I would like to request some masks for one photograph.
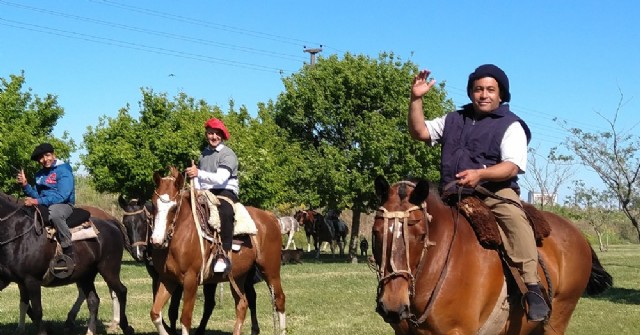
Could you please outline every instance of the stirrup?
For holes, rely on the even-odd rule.
[[[60,279],[64,279],[69,277],[73,272],[75,268],[75,264],[72,258],[64,254],[60,254],[55,256],[50,262],[48,271],[56,278]]]

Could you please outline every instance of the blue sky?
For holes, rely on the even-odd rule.
[[[255,112],[257,103],[275,99],[283,89],[281,77],[298,71],[311,56],[302,49],[322,47],[321,57],[348,52],[376,57],[381,52],[390,52],[430,70],[437,81],[446,81],[448,93],[457,105],[467,103],[465,88],[467,75],[480,64],[493,63],[503,68],[510,78],[513,110],[529,124],[533,132],[532,146],[546,152],[550,147],[560,146],[568,134],[552,120],[556,117],[587,131],[607,131],[607,123],[597,113],[611,119],[623,94],[623,106],[618,119],[619,129],[639,134],[640,86],[640,2],[629,0],[611,2],[597,1],[427,1],[407,3],[384,1],[254,1],[80,0],[72,1],[0,0],[0,78],[25,71],[26,83],[38,95],[55,94],[66,113],[55,129],[57,136],[66,130],[79,144],[87,126],[96,125],[101,116],[115,117],[119,109],[129,104],[133,112],[137,111],[142,86],[174,97],[179,91],[227,109],[229,98]],[[582,179],[597,187],[601,185],[594,174],[581,166],[573,179]]]

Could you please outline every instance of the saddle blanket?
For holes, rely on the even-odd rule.
[[[246,234],[251,235],[257,235],[257,227],[244,205],[238,202],[239,203],[234,204],[235,219],[234,226],[234,236]],[[207,190],[198,190],[198,202],[207,204],[210,213],[208,223],[211,228],[219,231],[220,227],[220,220],[217,207],[220,202],[220,197],[218,197]],[[228,201],[224,198],[222,198],[223,201]]]
[[[72,241],[77,241],[90,239],[98,237],[99,231],[91,221],[87,221],[75,227],[70,229],[72,236]],[[48,238],[51,239],[56,240],[55,236],[56,230],[54,227],[47,226],[46,229]]]

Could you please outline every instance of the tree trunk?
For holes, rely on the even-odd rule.
[[[352,218],[352,224],[351,235],[349,245],[349,254],[351,258],[351,263],[357,264],[358,262],[359,235],[360,225],[360,219],[362,211],[358,206],[354,206],[352,213],[353,217]]]

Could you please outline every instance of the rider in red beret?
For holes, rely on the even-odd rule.
[[[238,162],[237,156],[232,149],[225,145],[224,141],[230,139],[230,133],[222,121],[216,118],[211,118],[204,123],[207,146],[202,150],[197,167],[192,160],[192,166],[188,167],[185,172],[194,181],[196,189],[205,189],[220,197],[220,204],[218,208],[221,223],[220,234],[223,252],[214,264],[214,272],[222,273],[230,271],[231,266],[228,254],[232,248],[233,230],[235,217],[234,204],[239,201]]]

